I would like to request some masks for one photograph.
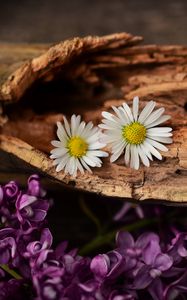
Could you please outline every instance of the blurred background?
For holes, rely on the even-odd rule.
[[[96,35],[101,35],[116,32],[126,31],[137,35],[141,35],[145,38],[145,43],[172,44],[187,44],[186,34],[187,22],[187,1],[185,0],[125,0],[96,0],[94,1],[84,0],[14,0],[10,1],[0,1],[0,42],[7,42],[42,43],[54,43],[61,40],[75,36]]]

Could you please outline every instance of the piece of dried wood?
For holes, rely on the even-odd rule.
[[[18,45],[16,52],[10,47],[3,59],[3,50],[1,54],[0,69],[0,99],[3,109],[0,119],[1,128],[0,145],[3,155],[12,162],[9,164],[16,168],[20,165],[19,158],[28,167],[36,168],[61,184],[67,184],[86,191],[100,193],[104,195],[139,200],[162,200],[171,203],[180,202],[187,202],[187,119],[186,115],[187,99],[187,48],[182,46],[175,46],[137,45],[142,39],[126,33],[122,33],[101,37],[95,37],[77,38],[60,43],[45,51],[45,46],[31,46],[25,49]],[[164,106],[167,114],[172,116],[171,120],[166,123],[174,129],[174,142],[169,147],[169,151],[162,153],[163,161],[154,160],[150,168],[142,167],[137,171],[126,167],[122,158],[111,164],[108,158],[104,159],[103,167],[94,169],[92,174],[79,175],[75,180],[61,172],[57,174],[48,155],[51,148],[50,141],[55,138],[56,122],[62,120],[64,114],[68,117],[75,113],[80,113],[86,121],[92,120],[96,124],[100,123],[102,110],[110,110],[111,105],[119,105],[125,101],[130,104],[135,95],[139,96],[144,106],[151,98],[158,102],[158,107]],[[30,58],[21,65],[25,58]],[[20,67],[15,69],[15,63]],[[11,61],[11,49],[13,52]]]

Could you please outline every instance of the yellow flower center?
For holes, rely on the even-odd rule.
[[[138,122],[134,122],[128,125],[123,127],[122,131],[122,135],[125,140],[130,144],[132,144],[136,145],[140,144],[145,140],[146,136],[146,129],[143,125]]]
[[[86,154],[88,147],[88,145],[83,138],[77,136],[70,138],[70,140],[68,142],[67,147],[69,151],[69,153],[70,155],[75,157],[78,158],[84,156]]]

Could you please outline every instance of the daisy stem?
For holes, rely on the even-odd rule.
[[[17,272],[12,269],[10,269],[7,265],[3,264],[1,264],[0,267],[2,269],[7,273],[13,277],[14,278],[19,280],[23,278],[17,273]]]
[[[135,230],[143,227],[154,223],[158,221],[157,218],[153,218],[151,219],[144,219],[132,224],[127,225],[120,228],[116,230],[111,231],[105,234],[99,235],[88,243],[86,244],[80,249],[79,254],[84,256],[85,255],[89,254],[96,249],[109,243],[114,240],[117,232],[122,230],[131,232]]]
[[[98,233],[99,232],[101,232],[101,225],[99,220],[94,214],[88,206],[83,198],[81,196],[80,200],[80,204],[81,208],[87,217],[96,225]]]

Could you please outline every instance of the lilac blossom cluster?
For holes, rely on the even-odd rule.
[[[46,216],[51,203],[46,198],[46,193],[41,187],[38,175],[34,175],[29,178],[27,189],[23,191],[13,180],[0,188],[0,300],[18,299],[53,300],[129,300],[144,299],[165,300],[184,299],[187,292],[187,233],[175,231],[173,238],[168,242],[161,240],[158,234],[151,232],[144,232],[135,240],[129,232],[121,231],[117,233],[115,249],[103,254],[99,254],[92,258],[79,256],[77,249],[67,251],[67,242],[63,242],[54,248],[52,235],[47,225]]]

